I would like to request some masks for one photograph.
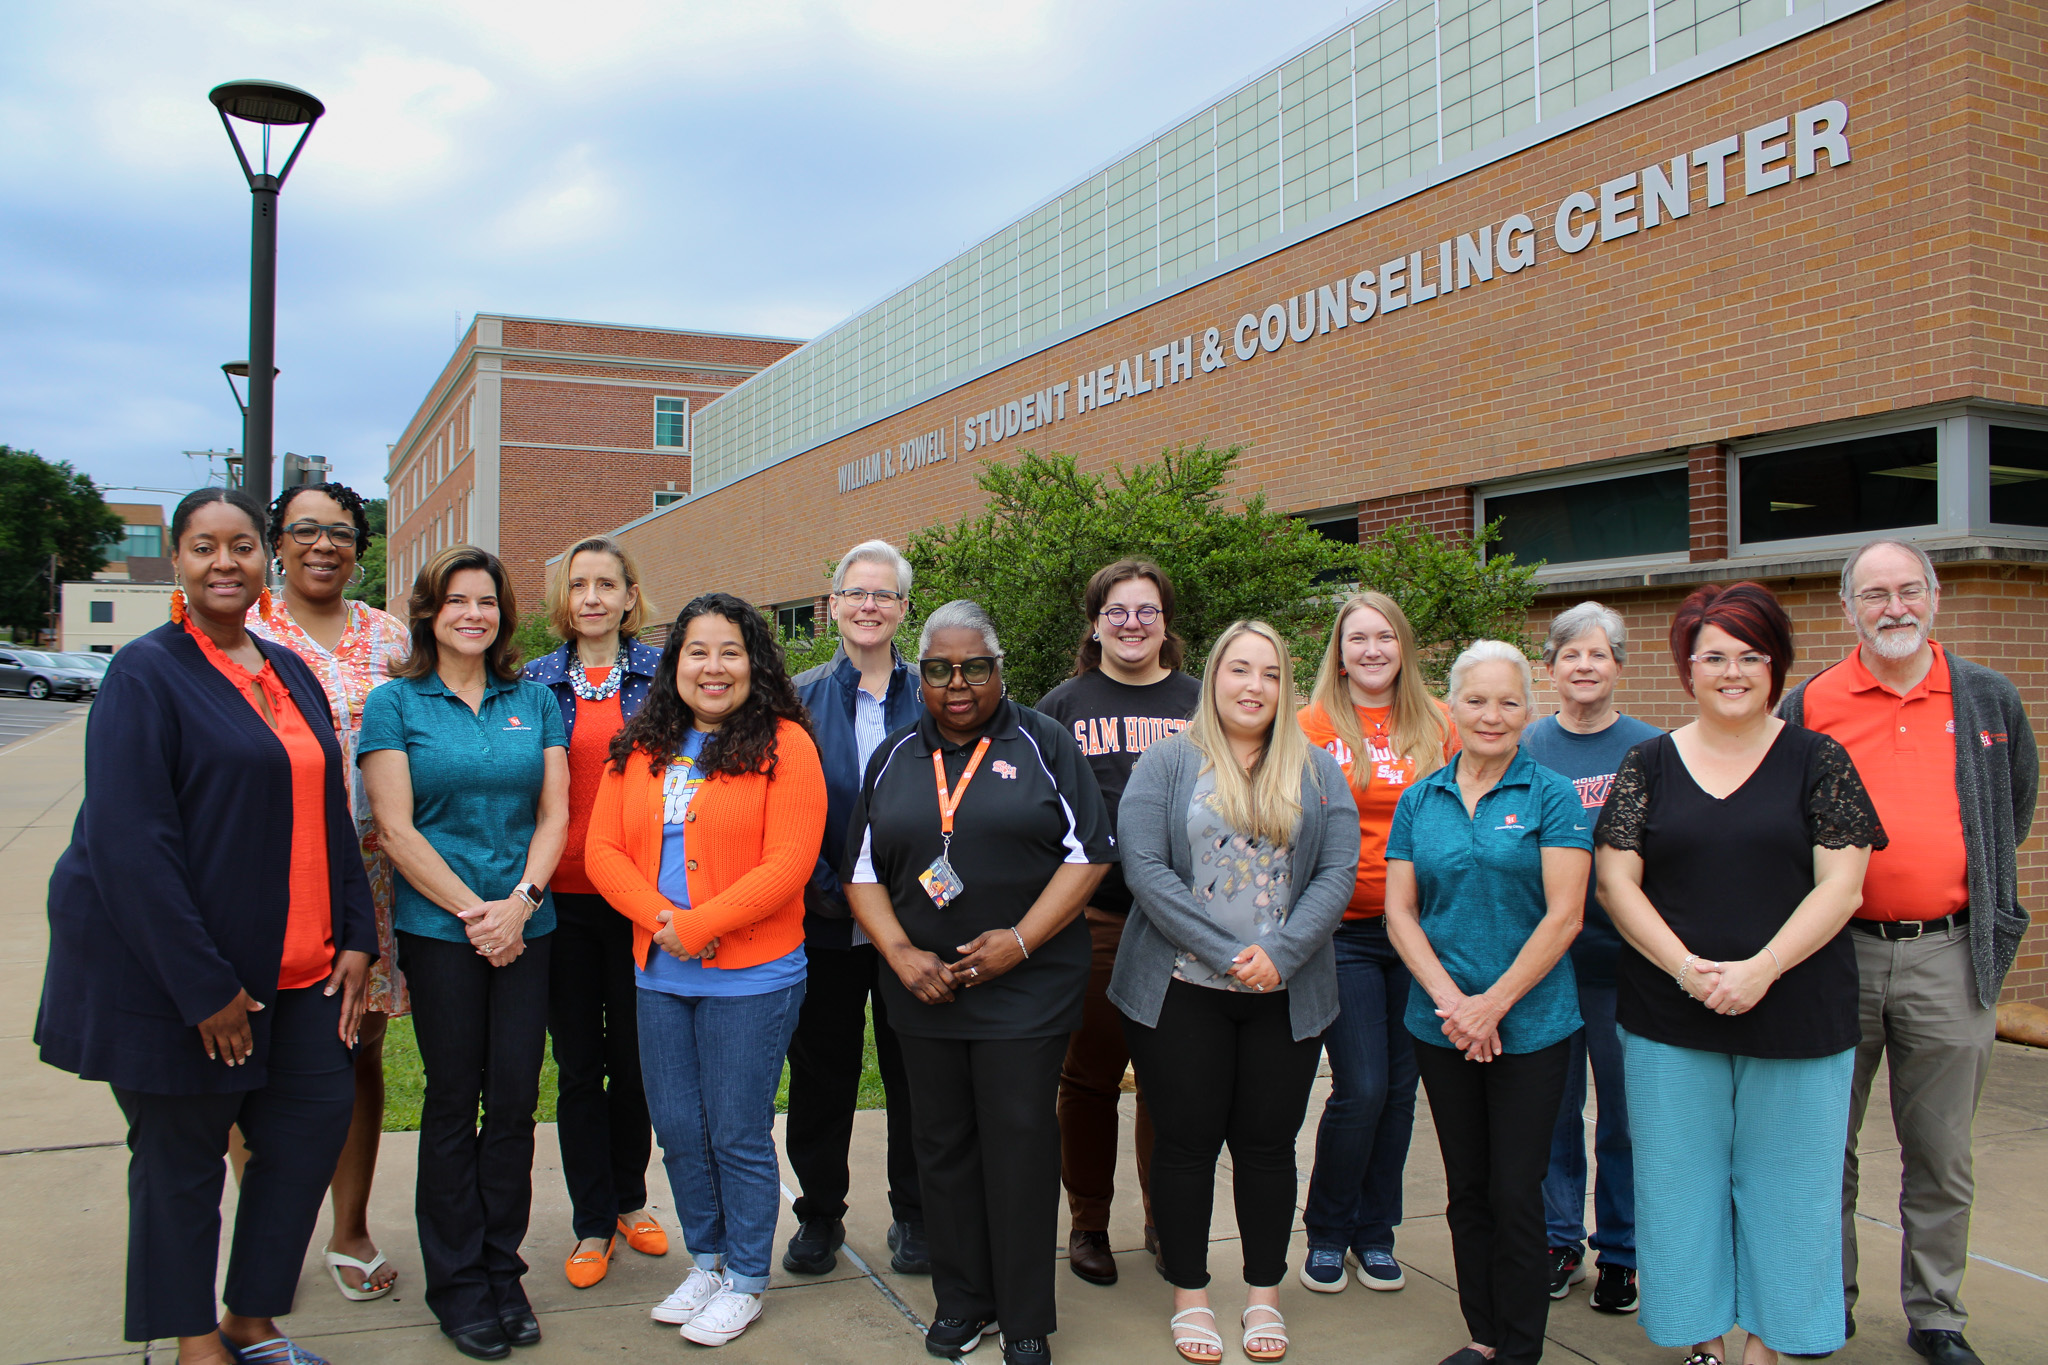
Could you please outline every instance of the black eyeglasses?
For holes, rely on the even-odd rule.
[[[872,602],[882,606],[888,606],[902,603],[905,599],[905,593],[887,590],[839,589],[832,592],[831,596],[855,605],[866,605]]]
[[[291,524],[284,529],[298,545],[309,546],[315,545],[324,533],[336,548],[350,548],[358,545],[358,535],[356,527],[351,524],[322,524],[310,521],[302,521]]]
[[[1113,605],[1104,608],[1099,615],[1113,627],[1120,628],[1134,617],[1141,626],[1149,627],[1159,620],[1162,614],[1161,608],[1151,604],[1144,604],[1133,610],[1128,609],[1121,605]]]
[[[935,688],[948,687],[956,671],[969,686],[981,686],[989,682],[999,661],[995,656],[978,656],[956,663],[940,658],[924,658],[919,661],[919,670],[924,683]]]

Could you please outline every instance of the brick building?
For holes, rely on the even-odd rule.
[[[400,603],[420,566],[446,544],[474,543],[497,552],[508,564],[523,612],[539,606],[547,559],[577,535],[602,531],[689,495],[693,417],[713,401],[801,344],[792,340],[479,314],[399,439],[388,463],[389,598]]]
[[[623,527],[663,603],[714,583],[768,607],[814,601],[824,565],[860,538],[894,538],[977,511],[976,463],[1032,448],[1070,453],[1095,470],[1185,441],[1248,446],[1238,489],[1346,532],[1415,519],[1458,533],[1501,518],[1506,549],[1546,564],[1533,630],[1570,603],[1596,596],[1624,612],[1637,638],[1623,705],[1662,727],[1689,714],[1662,644],[1671,609],[1697,582],[1760,578],[1781,594],[1800,629],[1796,680],[1849,651],[1835,584],[1846,549],[1893,527],[1930,549],[1944,576],[1939,638],[2015,678],[2038,726],[2048,730],[2048,189],[2039,154],[2048,118],[2048,12],[2024,0],[1539,0],[1388,0],[746,383],[698,424],[693,498]],[[2008,998],[2048,998],[2048,925],[2036,925],[2008,982]],[[2048,860],[2038,835],[2022,849],[2022,900],[2048,901]]]

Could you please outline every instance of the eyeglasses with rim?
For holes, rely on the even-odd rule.
[[[1126,608],[1120,604],[1108,606],[1102,609],[1100,616],[1114,628],[1120,628],[1134,617],[1141,626],[1148,627],[1156,623],[1164,613],[1160,607],[1148,603],[1133,609]]]
[[[1913,583],[1896,590],[1870,589],[1855,594],[1855,600],[1861,605],[1867,607],[1887,607],[1894,597],[1902,604],[1910,606],[1925,600],[1930,594],[1925,584]]]
[[[906,594],[889,590],[845,589],[835,589],[830,596],[852,605],[864,606],[871,603],[884,606],[898,605],[906,601]]]
[[[989,682],[999,661],[995,656],[976,656],[957,663],[939,658],[924,658],[919,661],[920,675],[924,683],[935,688],[949,687],[956,671],[968,686],[982,686]]]
[[[317,543],[324,533],[336,548],[355,548],[360,543],[357,528],[352,524],[323,524],[311,521],[302,521],[291,524],[284,529],[296,544],[309,547]]]
[[[1735,663],[1738,673],[1752,675],[1765,671],[1772,660],[1770,655],[1757,652],[1747,652],[1734,656],[1713,652],[1702,654],[1694,654],[1687,656],[1694,665],[1709,672],[1721,673],[1726,671],[1730,663]]]

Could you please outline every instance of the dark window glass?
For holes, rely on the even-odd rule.
[[[91,652],[98,654],[106,654],[111,655],[114,651],[114,647],[110,645],[92,645]]]
[[[89,621],[96,624],[103,623],[111,624],[114,620],[114,603],[110,601],[91,601],[89,605]]]
[[[2048,526],[2048,430],[1993,425],[1990,430],[1990,476],[1991,520],[1997,523],[2038,527]]]
[[[1741,489],[1740,536],[1743,543],[1857,533],[1934,524],[1938,519],[1936,430],[1928,428],[1741,458],[1739,464]]]
[[[106,551],[109,563],[123,563],[130,557],[162,557],[164,528],[160,526],[128,525],[110,541]]]
[[[776,609],[776,621],[780,635],[785,639],[796,638],[811,639],[815,634],[815,604],[807,604],[799,606],[783,607]]]
[[[1688,547],[1688,473],[1681,468],[1521,493],[1486,496],[1483,512],[1488,522],[1504,518],[1501,535],[1491,548],[1493,554],[1512,553],[1520,563],[1565,563],[1685,552]]]
[[[1347,545],[1357,545],[1359,541],[1359,528],[1357,515],[1353,513],[1342,517],[1309,522],[1310,529],[1324,539]],[[1317,582],[1340,582],[1349,581],[1349,575],[1345,570],[1333,569],[1317,574]]]

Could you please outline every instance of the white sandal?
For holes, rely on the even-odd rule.
[[[1174,1347],[1183,1359],[1194,1365],[1218,1365],[1222,1352],[1222,1338],[1215,1329],[1196,1326],[1182,1320],[1193,1314],[1208,1314],[1213,1325],[1215,1320],[1212,1307],[1199,1306],[1182,1310],[1171,1317],[1169,1323],[1172,1330]],[[1215,1355],[1199,1355],[1191,1353],[1188,1346],[1209,1346],[1215,1351]]]
[[[1241,1315],[1241,1324],[1246,1328],[1241,1346],[1247,1358],[1258,1361],[1278,1361],[1285,1356],[1289,1339],[1280,1309],[1271,1305],[1255,1304],[1247,1307]],[[1251,1344],[1254,1340],[1277,1340],[1283,1344],[1278,1351],[1253,1351]],[[1272,1320],[1255,1326],[1248,1321],[1252,1311],[1262,1311],[1272,1315]]]
[[[326,1248],[324,1252],[325,1261],[341,1295],[351,1301],[360,1302],[376,1300],[390,1293],[395,1286],[395,1280],[380,1287],[359,1289],[350,1285],[341,1272],[343,1268],[355,1270],[362,1275],[364,1285],[369,1285],[372,1276],[387,1264],[387,1258],[380,1250],[373,1260],[366,1263]]]

